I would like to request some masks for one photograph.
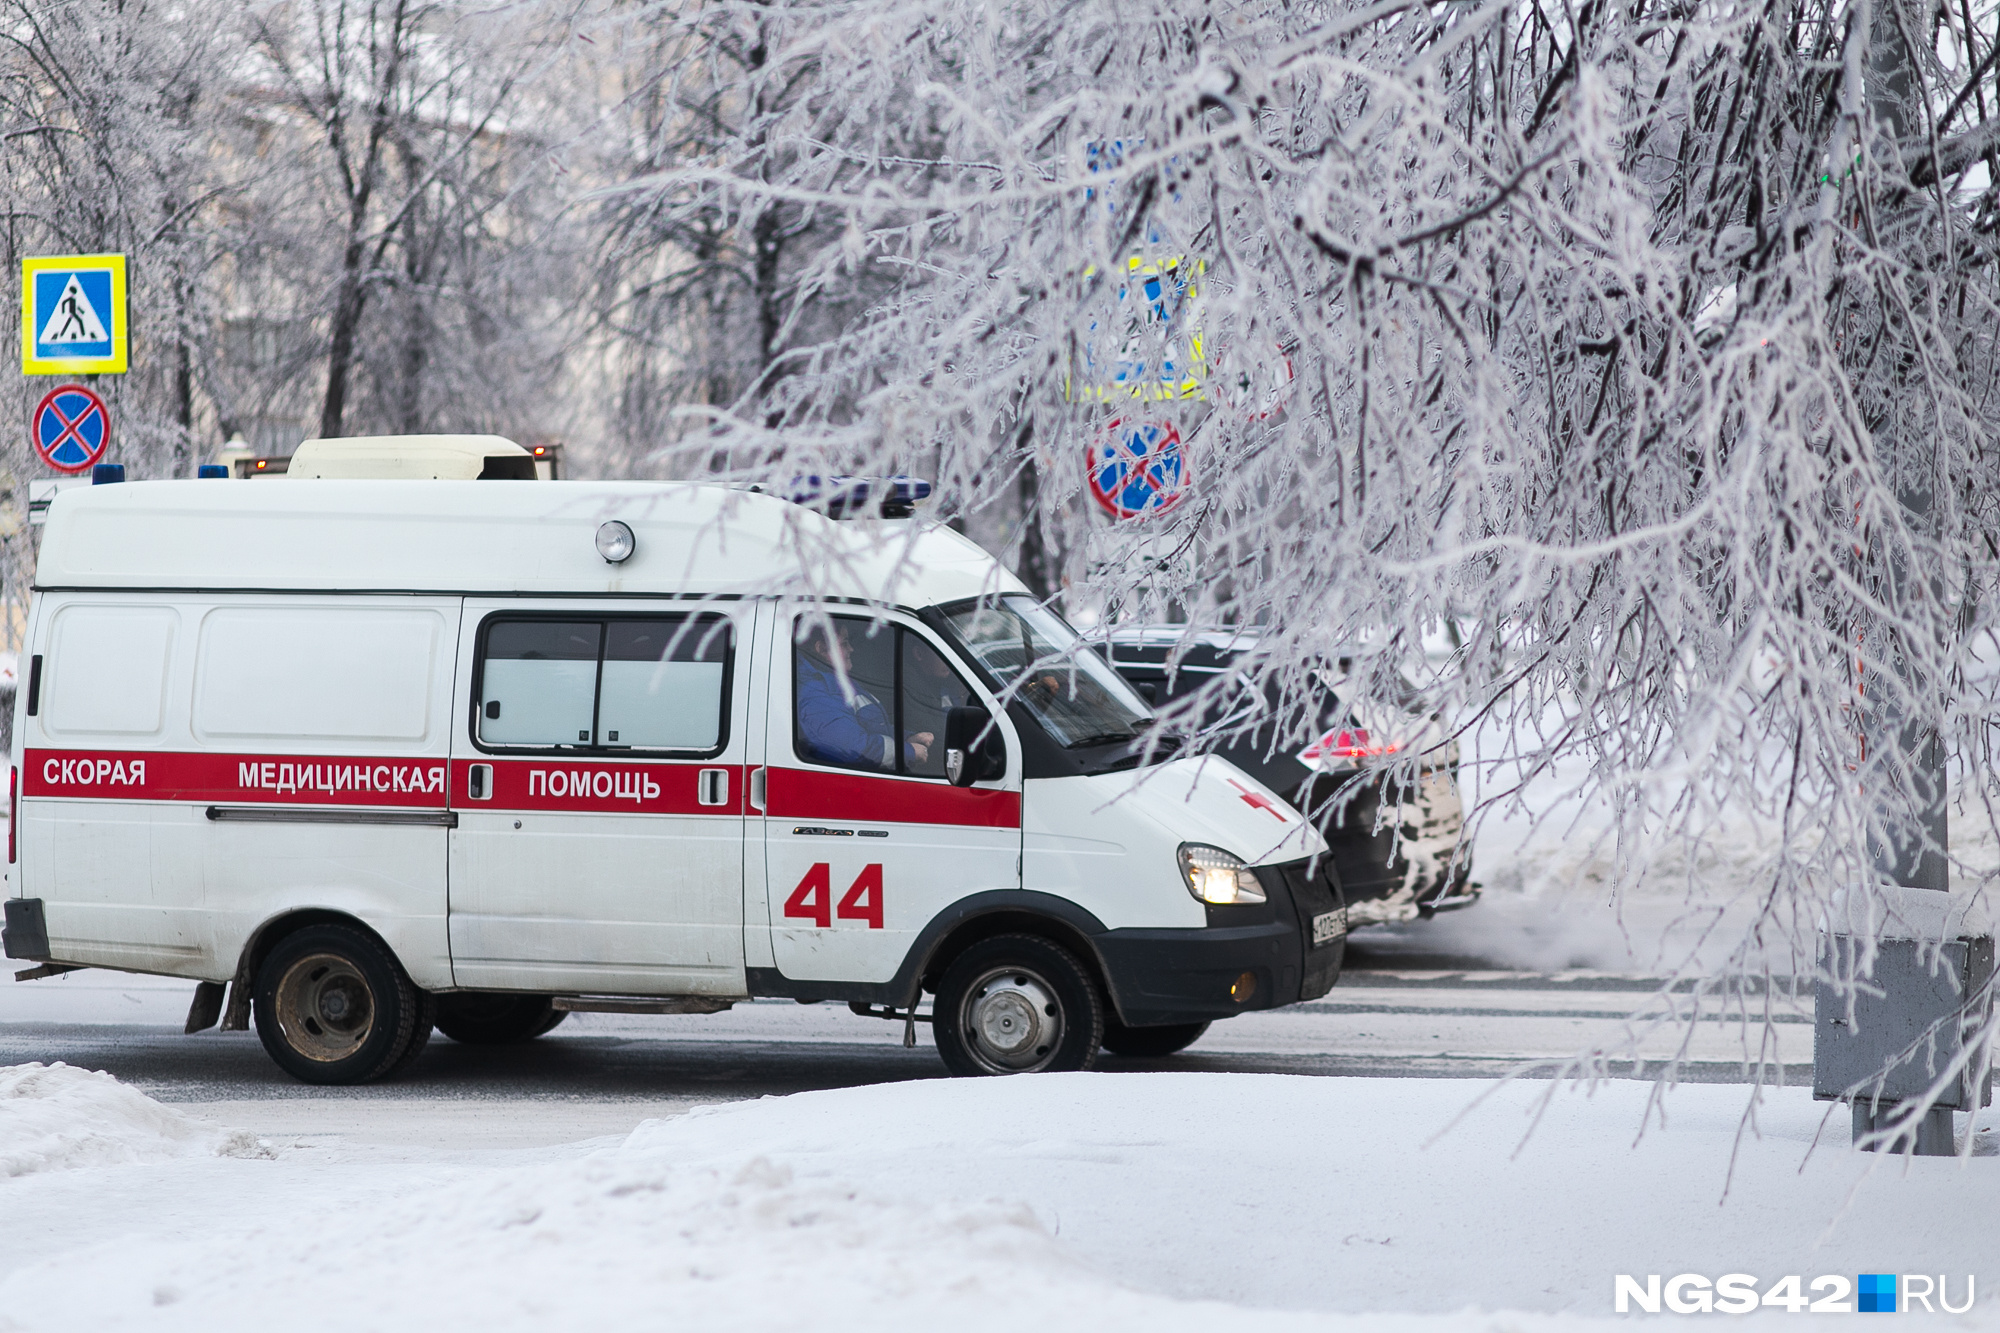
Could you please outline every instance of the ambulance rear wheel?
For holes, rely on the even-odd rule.
[[[435,1013],[435,998],[431,993],[420,988],[414,988],[417,1008],[410,1037],[401,1053],[384,1074],[385,1079],[397,1077],[416,1061],[427,1046],[433,1033]]]
[[[362,931],[340,925],[314,925],[287,935],[272,948],[259,969],[254,996],[255,1025],[265,1050],[279,1066],[303,1082],[330,1085],[354,1085],[372,1081],[392,1071],[412,1048],[420,1019],[428,1018],[420,994],[385,948]]]
[[[567,1012],[555,1010],[550,996],[506,993],[470,992],[437,996],[436,1026],[449,1038],[462,1044],[510,1044],[528,1041],[549,1031],[566,1019]]]
[[[1051,941],[1036,936],[1006,935],[980,941],[954,959],[938,982],[934,1012],[934,1038],[941,1057],[953,1074],[968,1076],[1085,1070],[1094,1062],[1103,1035],[1104,1007],[1095,981],[1075,955]]]
[[[1105,1050],[1117,1055],[1129,1057],[1163,1057],[1180,1052],[1200,1038],[1211,1025],[1207,1022],[1139,1027],[1129,1027],[1112,1020],[1107,1020],[1102,1043]]]

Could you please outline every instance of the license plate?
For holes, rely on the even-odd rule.
[[[1311,943],[1313,947],[1318,947],[1332,942],[1343,937],[1346,932],[1344,912],[1337,910],[1316,914],[1311,920]]]

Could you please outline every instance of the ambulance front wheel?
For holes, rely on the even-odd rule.
[[[938,983],[934,1008],[934,1036],[939,1053],[952,1073],[965,1076],[1085,1070],[1093,1063],[1104,1033],[1104,1005],[1095,981],[1074,954],[1049,940],[1027,935],[1004,935],[977,942],[951,962]]]
[[[338,925],[314,925],[287,935],[272,948],[259,969],[254,995],[255,1024],[264,1049],[279,1066],[305,1083],[351,1086],[372,1081],[396,1070],[420,1037],[428,1037],[430,1014],[425,999],[385,948],[360,930]]]

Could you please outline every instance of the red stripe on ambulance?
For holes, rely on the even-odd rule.
[[[586,759],[511,759],[497,757],[452,760],[452,806],[467,810],[672,814],[721,816],[741,813],[744,769],[739,765],[691,762],[620,763]],[[725,799],[721,805],[701,805],[698,795],[699,773],[718,769],[726,774]],[[491,796],[470,797],[470,768],[484,763],[492,768]]]
[[[31,748],[25,755],[22,794],[26,797],[85,797],[163,801],[381,806],[445,807],[447,766],[441,761],[348,756],[339,758],[162,752],[59,751]]]
[[[937,782],[869,776],[860,774],[773,767],[769,777],[769,812],[773,817],[930,824],[972,827],[1019,828],[1021,823],[1020,792],[972,787],[960,788]]]
[[[740,765],[687,762],[630,763],[509,758],[437,760],[31,749],[24,758],[21,793],[24,798],[88,798],[200,803],[345,805],[589,813],[716,815],[740,813],[749,770]],[[866,775],[772,767],[768,810],[772,817],[1009,828],[1021,826],[1020,793]],[[700,804],[699,775],[710,768],[727,774],[726,799],[720,807]],[[491,766],[492,795],[468,800],[470,768],[475,762]]]

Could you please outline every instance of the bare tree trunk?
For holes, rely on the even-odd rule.
[[[758,343],[757,382],[760,394],[767,396],[776,377],[773,373],[782,318],[781,265],[784,241],[776,204],[766,206],[753,227],[753,267],[757,305]],[[773,429],[781,424],[783,414],[773,411],[766,414],[765,425]]]
[[[423,318],[418,310],[412,308],[402,335],[402,352],[399,370],[397,429],[404,434],[420,433],[424,429],[423,408],[423,382],[427,356]]]
[[[172,475],[179,477],[190,475],[193,450],[193,399],[192,348],[186,332],[182,330],[178,339],[175,373],[176,420],[180,430],[173,448]]]
[[[344,114],[336,105],[326,115],[329,141],[334,150],[349,205],[339,284],[329,332],[326,390],[321,414],[320,435],[327,439],[341,435],[359,324],[366,307],[368,270],[387,241],[386,236],[376,239],[377,255],[370,256],[366,235],[370,208],[381,167],[384,139],[389,130],[409,34],[406,2],[397,0],[386,24],[366,136],[358,162],[349,160]],[[329,89],[329,94],[338,99],[339,89]]]
[[[1031,459],[1023,465],[1019,473],[1018,490],[1021,513],[1021,530],[1017,574],[1039,600],[1047,600],[1058,587],[1042,525],[1039,478]]]
[[[342,273],[330,329],[326,387],[319,430],[322,439],[341,436],[349,377],[354,356],[356,332],[365,306],[365,289],[362,268],[365,252],[359,232],[365,216],[366,200],[365,194],[357,203],[350,220],[349,239],[343,254]]]

